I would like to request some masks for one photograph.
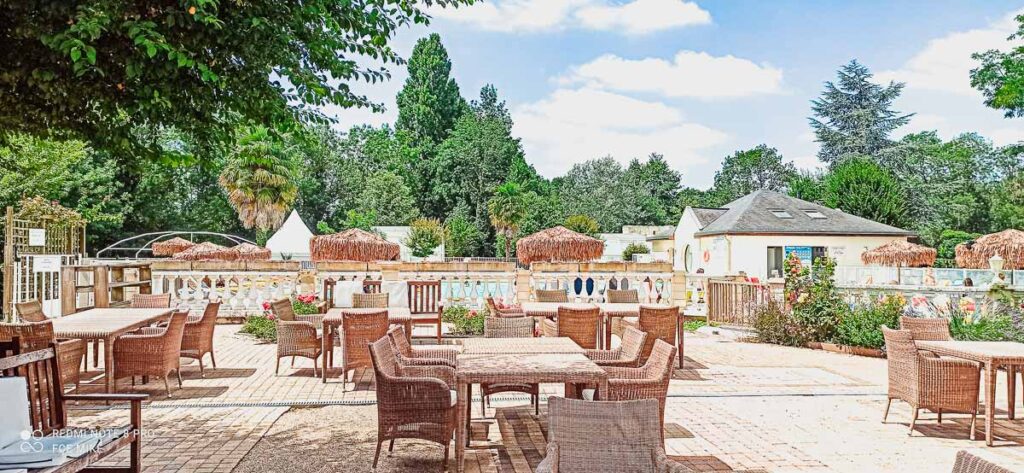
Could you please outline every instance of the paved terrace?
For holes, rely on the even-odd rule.
[[[933,414],[923,414],[915,432],[908,437],[910,409],[895,401],[887,425],[880,422],[885,403],[886,361],[810,350],[729,341],[716,336],[689,333],[686,345],[686,368],[674,372],[666,412],[667,452],[696,469],[711,471],[880,471],[919,472],[950,471],[957,449],[983,448],[983,441],[968,441],[969,417],[947,414],[939,426]],[[258,343],[237,331],[239,326],[218,326],[216,334],[218,369],[208,369],[203,379],[195,363],[183,366],[184,389],[172,390],[173,399],[166,397],[160,380],[135,388],[153,396],[143,415],[146,431],[144,462],[147,471],[227,472],[284,471],[334,472],[370,471],[376,432],[376,416],[370,371],[361,369],[346,393],[335,379],[325,385],[312,376],[311,362],[300,359],[294,370],[282,359],[282,376],[274,376],[275,345]],[[497,396],[485,419],[474,423],[473,437],[476,441],[467,454],[468,472],[529,472],[544,457],[545,416],[534,417],[524,396]],[[440,471],[441,448],[417,441],[399,441],[392,456],[383,455],[378,471]],[[996,447],[987,450],[1011,461],[1024,461],[1024,420],[1011,422],[997,416]],[[75,407],[73,425],[112,423],[128,414],[123,410],[88,411]],[[561,386],[545,386],[546,394],[560,395]],[[1005,386],[1000,386],[998,406],[1005,406]],[[99,390],[98,385],[82,387],[85,392]],[[479,404],[476,400],[474,418],[479,418]],[[127,379],[119,385],[128,390]]]

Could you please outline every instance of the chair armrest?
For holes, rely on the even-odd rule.
[[[413,346],[412,349],[413,357],[416,358],[442,359],[454,368],[457,356],[461,352],[458,348],[450,346]]]
[[[558,337],[558,328],[556,322],[546,318],[541,320],[541,327],[542,335],[546,337]]]
[[[534,473],[558,473],[558,449],[557,444],[550,442],[547,445],[546,454],[545,458],[539,463]]]
[[[403,377],[388,379],[385,386],[378,385],[377,391],[378,403],[381,407],[390,409],[394,407],[445,410],[452,408],[451,387],[441,380],[435,377]]]
[[[413,366],[404,366],[400,368],[401,378],[429,378],[441,380],[451,389],[455,386],[455,371],[453,367],[437,365],[421,366],[411,365]]]
[[[454,368],[455,367],[455,363],[449,360],[443,358],[411,357],[400,356],[400,361],[406,366],[446,366]]]
[[[143,327],[130,334],[134,335],[161,335],[166,331],[167,327],[163,326],[164,327]]]
[[[605,362],[618,361],[621,355],[621,349],[616,348],[612,350],[590,349],[584,349],[584,355],[589,359],[596,362],[603,361]]]
[[[144,401],[149,398],[149,394],[137,394],[131,393],[119,394],[115,393],[105,394],[98,393],[96,394],[64,394],[62,399],[69,401],[78,401],[117,402]]]
[[[603,369],[607,372],[609,381],[613,379],[628,380],[642,380],[648,378],[647,374],[643,368],[627,367],[607,367]]]

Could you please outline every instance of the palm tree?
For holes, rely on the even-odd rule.
[[[506,183],[496,188],[493,196],[488,203],[488,209],[490,216],[490,220],[495,229],[504,236],[505,251],[504,256],[510,258],[512,239],[519,229],[520,225],[526,214],[525,202],[521,188],[517,183]]]
[[[291,148],[281,138],[264,126],[257,126],[243,132],[234,150],[229,157],[219,177],[219,183],[226,193],[229,201],[238,213],[241,222],[245,228],[256,228],[258,240],[266,237],[267,233],[281,225],[297,197],[298,189],[293,179],[294,167]]]

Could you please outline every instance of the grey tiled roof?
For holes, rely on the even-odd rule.
[[[830,234],[873,235],[914,235],[912,232],[849,214],[777,192],[766,190],[758,190],[725,205],[726,210],[695,234],[699,236],[729,234]],[[804,211],[817,211],[824,215],[823,219],[810,218]],[[773,210],[787,212],[793,218],[781,218],[773,214]],[[702,220],[699,213],[697,219]],[[694,209],[695,211],[709,209]]]
[[[697,219],[701,229],[713,222],[725,213],[729,209],[721,208],[692,208]]]

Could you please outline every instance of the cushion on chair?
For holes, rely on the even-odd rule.
[[[458,399],[456,390],[450,390],[450,406],[454,407],[457,403],[457,399]]]
[[[23,439],[22,433],[32,431],[29,415],[28,388],[24,377],[5,377],[0,379],[0,405],[4,406],[4,415],[0,416],[0,449]]]
[[[593,401],[595,396],[596,390],[594,389],[583,389],[581,393],[582,399],[590,401]]]

